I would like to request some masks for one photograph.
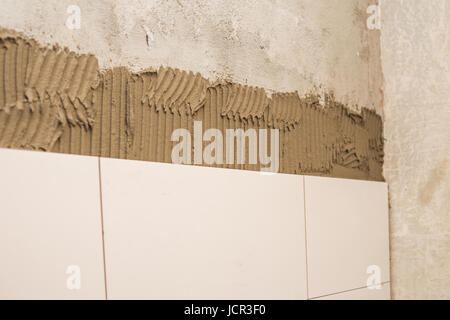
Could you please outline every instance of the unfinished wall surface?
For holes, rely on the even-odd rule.
[[[78,54],[56,46],[44,47],[35,41],[13,31],[0,30],[0,142],[1,147],[16,148],[163,162],[174,162],[172,151],[179,141],[172,138],[174,130],[182,128],[195,138],[182,151],[185,164],[204,164],[237,169],[261,170],[261,163],[250,160],[252,153],[257,158],[258,148],[276,161],[271,171],[287,173],[305,173],[343,177],[382,180],[383,144],[381,119],[374,111],[364,108],[360,114],[351,111],[332,97],[326,94],[322,105],[318,96],[310,95],[301,99],[297,93],[273,93],[270,99],[264,89],[224,81],[212,83],[199,74],[162,67],[134,73],[121,66],[99,73],[97,60],[94,55]],[[213,148],[214,162],[204,162],[202,155],[198,161],[196,149],[196,123],[201,125],[199,132],[202,138],[206,130],[213,128],[221,133],[227,132],[226,150],[232,150],[224,160],[222,138],[215,136]],[[243,134],[254,132],[253,143],[250,133],[248,141],[228,140],[228,130],[242,129]],[[258,129],[270,130],[270,147],[261,148],[263,138],[257,133]]]
[[[174,128],[186,128],[192,132],[193,121],[204,121],[204,129],[211,127],[222,129],[276,128],[280,130],[280,172],[315,174],[367,179],[382,180],[383,142],[380,112],[382,100],[378,31],[367,32],[365,11],[370,1],[347,1],[343,4],[332,1],[229,1],[179,1],[99,1],[94,5],[86,1],[70,2],[60,1],[4,2],[0,25],[25,33],[19,36],[13,31],[6,31],[3,38],[4,94],[2,146],[169,162],[171,149],[170,136]],[[81,29],[66,28],[67,8],[73,4],[80,6]],[[257,166],[235,165],[231,168],[258,170]]]
[[[408,1],[390,0],[382,2],[382,58],[385,81],[385,136],[386,140],[384,174],[389,184],[391,227],[391,257],[392,295],[394,299],[450,299],[450,95],[450,2],[446,0],[431,1],[421,0]]]
[[[83,0],[3,0],[0,12],[0,26],[25,33],[42,43],[57,43],[79,53],[92,53],[98,58],[100,69],[125,66],[134,71],[140,71],[150,66],[157,67],[161,65],[201,73],[204,77],[213,80],[222,79],[281,92],[298,91],[302,96],[315,87],[325,91],[333,91],[338,101],[352,108],[367,107],[380,113],[382,100],[379,49],[379,32],[368,30],[366,26],[368,4],[376,2],[369,0],[349,0],[345,1],[323,0],[286,0],[282,1],[256,0],[158,0],[154,1],[136,0],[93,1]],[[81,28],[72,30],[67,28],[65,24],[70,15],[66,9],[71,5],[78,5],[81,11]]]
[[[130,118],[116,118],[102,112],[87,112],[82,102],[95,106],[103,105],[90,100],[105,87],[112,92],[119,79],[121,84],[158,76],[158,72],[179,69],[201,74],[201,79],[264,89],[269,100],[273,92],[298,93],[298,98],[305,102],[307,94],[314,93],[316,107],[325,105],[325,93],[333,92],[333,101],[357,112],[365,107],[385,117],[385,159],[384,174],[389,183],[391,212],[392,294],[394,298],[450,298],[450,270],[449,170],[450,77],[449,2],[445,0],[383,1],[381,5],[382,19],[382,45],[380,50],[380,32],[366,28],[366,7],[376,1],[356,0],[337,1],[329,0],[291,0],[279,1],[257,0],[204,1],[196,0],[148,1],[28,0],[1,0],[0,27],[20,31],[46,49],[49,43],[68,48],[67,55],[84,57],[83,63],[96,70],[92,86],[73,89],[61,104],[63,113],[45,114],[53,127],[43,127],[42,134],[31,137],[45,143],[34,145],[43,150],[52,146],[62,152],[86,152],[82,143],[87,128],[94,128],[98,115],[119,122]],[[74,4],[81,8],[81,28],[73,30],[66,27],[67,7]],[[114,151],[120,155],[131,150],[147,150],[132,144],[127,150],[120,149],[121,142],[129,136],[120,136],[120,123],[117,131],[107,132],[120,143],[113,149],[96,149],[99,154]],[[10,126],[26,123],[12,117],[1,139],[11,147],[18,147]],[[128,101],[117,101],[111,96],[111,111]],[[17,97],[4,95],[4,106],[8,107]],[[382,57],[385,85],[384,104],[380,56]],[[152,120],[153,108],[142,108]],[[44,87],[28,90],[32,96]],[[143,72],[149,67],[155,67],[151,73]],[[3,121],[12,116],[3,112]],[[23,112],[19,103],[15,112]],[[91,131],[91,137],[96,135],[96,128]],[[66,82],[58,85],[70,87]],[[215,92],[217,87],[206,92]]]

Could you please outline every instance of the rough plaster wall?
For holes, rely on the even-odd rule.
[[[57,43],[82,53],[93,53],[99,58],[100,68],[123,65],[137,71],[150,66],[157,67],[161,65],[197,72],[212,80],[222,78],[275,91],[299,91],[300,96],[310,91],[334,91],[337,100],[352,108],[367,107],[381,114],[382,102],[380,62],[379,31],[366,30],[366,8],[374,0],[318,0],[173,0],[169,1],[119,0],[114,1],[66,0],[2,0],[2,9],[0,13],[0,26],[22,31],[44,43]],[[81,7],[81,30],[70,30],[64,25],[68,16],[66,9],[72,3]]]
[[[381,10],[382,16],[382,59],[385,82],[385,157],[384,174],[389,184],[391,211],[391,259],[392,295],[394,299],[450,299],[450,97],[450,0],[416,0],[412,1],[390,0],[383,2]]]

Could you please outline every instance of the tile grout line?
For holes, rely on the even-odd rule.
[[[307,300],[314,300],[316,299],[325,297],[330,296],[336,295],[338,294],[350,292],[363,289],[368,288],[368,286],[361,286],[363,287],[354,288],[346,290],[323,295],[314,297]],[[389,284],[392,282],[390,281],[384,281],[386,282],[381,282],[375,285],[384,285]]]
[[[309,276],[308,259],[307,240],[307,235],[306,216],[306,197],[305,180],[305,176],[302,176],[303,186],[303,192],[304,208],[304,212],[303,213],[304,217],[304,221],[305,241],[305,250],[306,274],[306,283],[307,299],[309,299]]]
[[[391,240],[392,236],[391,231],[391,217],[390,219],[391,214],[390,203],[390,198],[389,185],[386,181],[386,187],[387,207],[387,219],[388,239],[388,250],[389,260],[388,258],[389,266],[389,275],[390,297],[392,300],[392,287],[391,276],[392,272],[391,253]]]
[[[107,286],[106,265],[105,243],[104,234],[104,229],[103,208],[102,189],[101,168],[101,161],[99,156],[98,158],[98,167],[99,181],[100,201],[101,222],[102,234],[102,241],[103,261],[104,277],[105,295],[105,299],[108,300]]]

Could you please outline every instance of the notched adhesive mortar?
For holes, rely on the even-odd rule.
[[[27,149],[96,156],[164,162],[171,162],[171,149],[177,142],[170,141],[173,130],[183,128],[188,129],[193,137],[193,121],[202,121],[204,131],[214,127],[224,133],[226,129],[280,129],[280,172],[373,180],[382,180],[383,150],[382,119],[373,111],[363,108],[360,114],[352,112],[331,95],[326,95],[324,105],[320,105],[318,96],[311,94],[301,98],[297,92],[287,93],[275,93],[269,98],[264,89],[228,82],[212,83],[199,74],[162,67],[158,70],[146,70],[134,74],[123,66],[100,72],[96,56],[90,55],[81,55],[57,46],[47,48],[15,31],[0,29],[0,147],[7,148]],[[212,166],[260,171],[260,164],[211,165]]]

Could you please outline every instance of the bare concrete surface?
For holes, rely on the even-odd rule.
[[[384,127],[385,141],[385,154],[384,175],[389,184],[391,227],[391,264],[392,298],[397,299],[450,299],[450,97],[450,2],[446,0],[427,1],[423,0],[405,1],[391,0],[382,2],[381,13],[382,18],[381,33],[383,71],[385,79],[385,123]]]
[[[146,1],[3,0],[0,12],[0,27],[20,31],[42,43],[63,45],[78,53],[91,53],[97,57],[100,69],[104,70],[123,65],[136,73],[150,67],[164,66],[197,72],[212,82],[219,79],[264,88],[267,92],[298,91],[301,97],[309,92],[334,92],[336,100],[358,111],[363,107],[374,110],[384,118],[385,155],[384,174],[389,184],[391,227],[391,277],[393,298],[450,298],[450,171],[449,167],[450,139],[450,72],[450,4],[447,0],[381,1],[382,31],[366,29],[367,7],[376,1],[356,0],[341,1],[323,0],[273,1],[261,0],[202,1],[198,0]],[[67,7],[74,4],[81,8],[81,30],[72,30],[66,27]]]
[[[276,91],[298,91],[302,95],[311,91],[333,91],[337,100],[352,108],[367,107],[381,113],[381,86],[379,32],[366,29],[367,5],[375,1],[358,0],[342,1],[291,0],[287,1],[251,0],[174,0],[168,1],[118,0],[114,1],[62,0],[3,0],[0,15],[0,27],[21,31],[43,43],[58,43],[80,53],[91,53],[98,57],[100,68],[110,68],[116,66],[126,66],[135,71],[162,65],[200,73],[209,80],[224,79]],[[72,30],[64,26],[68,17],[67,8],[75,3],[81,9],[81,30]]]

